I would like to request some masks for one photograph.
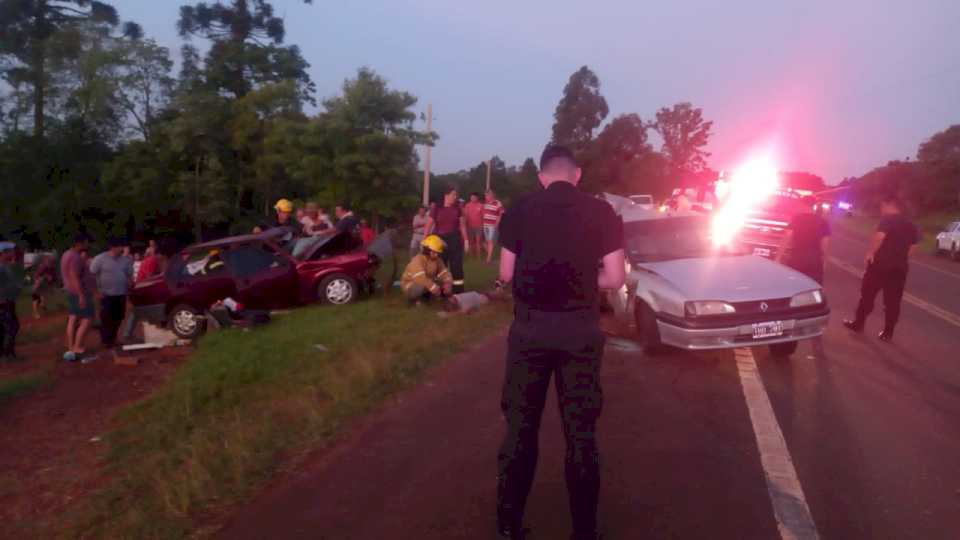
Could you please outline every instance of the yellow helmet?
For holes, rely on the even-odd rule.
[[[279,211],[287,213],[292,213],[294,210],[294,205],[290,200],[286,199],[281,199],[276,202],[274,209]]]
[[[421,246],[431,250],[432,251],[442,254],[446,248],[446,244],[439,236],[435,235],[429,235],[421,242]]]

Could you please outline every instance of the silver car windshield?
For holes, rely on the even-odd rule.
[[[684,216],[676,217],[633,221],[624,223],[624,231],[627,256],[633,263],[662,261],[678,259],[717,256],[740,255],[744,253],[735,248],[719,247],[714,245],[711,239],[709,216]]]

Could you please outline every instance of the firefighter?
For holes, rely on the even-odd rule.
[[[434,297],[444,296],[449,297],[453,291],[453,277],[441,258],[446,248],[446,244],[438,235],[429,235],[421,243],[421,253],[415,256],[408,264],[401,278],[401,287],[408,300],[413,304],[423,301],[428,301]]]

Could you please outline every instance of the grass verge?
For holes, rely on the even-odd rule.
[[[14,399],[30,393],[52,383],[52,379],[48,373],[33,373],[16,376],[8,379],[0,380],[0,409]]]
[[[444,360],[503,327],[511,316],[508,305],[494,305],[469,316],[440,319],[431,308],[410,309],[397,294],[340,307],[312,307],[290,313],[266,327],[251,332],[225,331],[204,337],[192,358],[159,394],[123,412],[121,426],[107,438],[110,446],[108,465],[113,480],[73,521],[71,535],[92,538],[179,538],[198,535],[195,522],[199,516],[217,515],[254,492],[282,464],[297,463],[297,458],[330,441],[347,421],[371,410],[388,396],[418,381],[428,367]],[[484,288],[493,281],[495,268],[471,262],[467,267],[468,288]]]
[[[914,218],[914,222],[921,231],[921,241],[918,249],[927,254],[933,254],[937,235],[950,223],[960,218],[960,211],[946,211],[931,213]],[[844,227],[851,229],[863,236],[867,237],[873,233],[879,220],[879,216],[859,215],[848,218],[838,218]]]

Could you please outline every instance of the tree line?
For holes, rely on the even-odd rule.
[[[0,235],[44,247],[62,248],[81,229],[100,238],[110,235],[173,234],[205,238],[246,231],[269,214],[276,198],[313,199],[328,207],[345,200],[373,219],[388,219],[407,213],[420,200],[416,145],[433,144],[438,135],[416,129],[415,95],[392,88],[373,69],[361,68],[354,77],[344,82],[339,95],[317,103],[308,63],[297,46],[285,44],[285,25],[268,0],[239,0],[181,5],[177,29],[183,40],[180,72],[175,74],[171,51],[145,36],[139,24],[124,21],[109,2],[90,0],[0,0],[0,25],[6,34],[0,45]],[[191,41],[203,39],[211,45],[203,55]],[[308,114],[306,109],[319,105],[319,113]]]
[[[851,198],[863,209],[869,212],[876,211],[881,199],[890,196],[899,196],[917,213],[936,212],[946,212],[960,210],[960,125],[953,125],[920,144],[915,159],[895,160],[874,169],[860,177],[845,179],[841,184],[850,188]]]

